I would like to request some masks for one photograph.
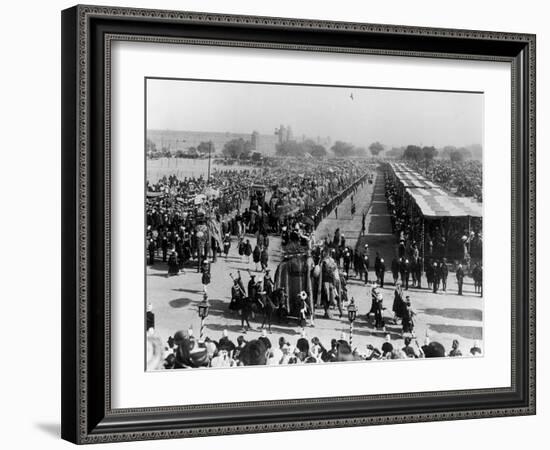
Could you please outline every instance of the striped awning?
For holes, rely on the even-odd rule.
[[[393,171],[396,172],[410,172],[411,170],[408,166],[402,163],[390,163],[390,165]]]
[[[437,187],[429,189],[412,187],[413,188],[408,188],[407,187],[406,192],[413,197],[416,196],[423,196],[421,195],[430,196],[441,196],[450,195],[440,187]]]
[[[469,197],[458,197],[447,194],[439,195],[431,193],[431,189],[426,190],[420,189],[407,189],[409,193],[420,210],[423,216],[429,218],[454,217],[482,217],[482,203],[476,201]]]
[[[421,188],[428,189],[439,188],[439,186],[421,175],[414,172],[397,172],[396,176],[401,185],[406,188]]]

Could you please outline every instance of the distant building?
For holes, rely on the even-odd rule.
[[[253,131],[251,137],[251,141],[252,151],[260,151],[260,135],[257,131]]]
[[[281,124],[280,127],[275,130],[275,135],[279,136],[278,137],[278,143],[281,144],[288,142],[293,140],[293,136],[292,129],[290,126],[285,126]]]
[[[274,155],[278,140],[277,136],[261,134],[256,131],[252,133],[210,132],[190,131],[163,130],[147,130],[147,138],[156,145],[157,149],[165,148],[173,154],[180,150],[185,152],[192,148],[197,148],[203,142],[212,142],[213,146],[213,154],[221,154],[225,144],[231,140],[241,138],[255,145],[255,150],[265,155]]]

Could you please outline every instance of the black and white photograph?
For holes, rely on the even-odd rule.
[[[396,359],[453,358],[483,358],[484,354],[483,240],[483,198],[484,92],[427,90],[365,86],[347,86],[166,78],[145,78],[144,149],[146,176],[144,183],[144,332],[147,371],[204,368],[227,368],[351,362],[378,363]]]

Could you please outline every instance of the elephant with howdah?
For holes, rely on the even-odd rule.
[[[286,308],[289,317],[295,318],[299,318],[303,307],[303,303],[300,298],[300,294],[303,290],[307,295],[306,302],[309,316],[312,324],[314,320],[314,307],[313,303],[314,281],[313,276],[314,262],[307,252],[297,253],[285,254],[282,261],[278,266],[275,275],[275,290],[283,289],[286,293]]]
[[[343,291],[339,273],[336,263],[331,256],[327,254],[316,266],[309,252],[286,253],[275,274],[275,289],[284,288],[287,294],[287,308],[290,317],[300,317],[300,310],[302,306],[299,295],[303,290],[307,295],[307,301],[308,315],[313,325],[316,307],[323,307],[325,311],[325,317],[330,317],[329,311],[332,306],[337,306],[341,316],[342,312]]]

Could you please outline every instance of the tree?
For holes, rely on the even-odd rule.
[[[242,138],[237,138],[239,139],[234,139],[225,143],[223,150],[223,155],[235,159],[242,159],[248,157],[251,151],[252,146],[250,141],[246,141]]]
[[[452,153],[453,152],[457,150],[458,149],[454,146],[445,146],[441,151],[441,157],[444,158],[450,158]]]
[[[186,157],[186,153],[182,150],[177,150],[174,156],[177,158],[182,158]]]
[[[277,144],[276,149],[276,153],[278,156],[289,157],[302,157],[306,152],[306,146],[295,141],[288,141]]]
[[[260,152],[253,152],[251,156],[251,160],[255,162],[257,162],[261,160],[261,156],[262,156]]]
[[[215,152],[215,147],[212,141],[204,142],[203,140],[197,147],[198,152],[202,154],[207,154],[211,152],[213,155]]]
[[[354,153],[354,146],[351,144],[341,141],[336,141],[332,147],[331,148],[332,151],[336,157],[348,157],[353,155]]]
[[[449,154],[450,158],[452,162],[461,162],[471,157],[471,153],[468,149],[464,148],[458,148],[460,149],[456,149]]]
[[[423,157],[423,153],[422,149],[418,146],[414,145],[408,145],[405,149],[403,154],[403,158],[406,159],[410,160],[419,161],[424,158]]]
[[[438,155],[438,151],[434,148],[436,147],[430,146],[432,147],[423,147],[422,149],[422,153],[423,159],[428,160],[426,161],[432,160]]]
[[[482,159],[483,149],[481,145],[477,144],[473,144],[468,146],[465,149],[469,151],[472,158],[480,160]]]
[[[151,139],[147,138],[146,141],[146,152],[149,153],[155,153],[157,152],[157,148],[156,145]]]
[[[376,141],[369,146],[370,153],[375,157],[384,150],[384,147],[380,142]]]
[[[313,157],[317,159],[322,159],[326,157],[327,155],[327,151],[324,146],[317,144],[315,144],[309,151],[312,157]]]
[[[385,152],[385,156],[388,158],[394,158],[399,159],[403,158],[405,149],[404,147],[393,147]]]

